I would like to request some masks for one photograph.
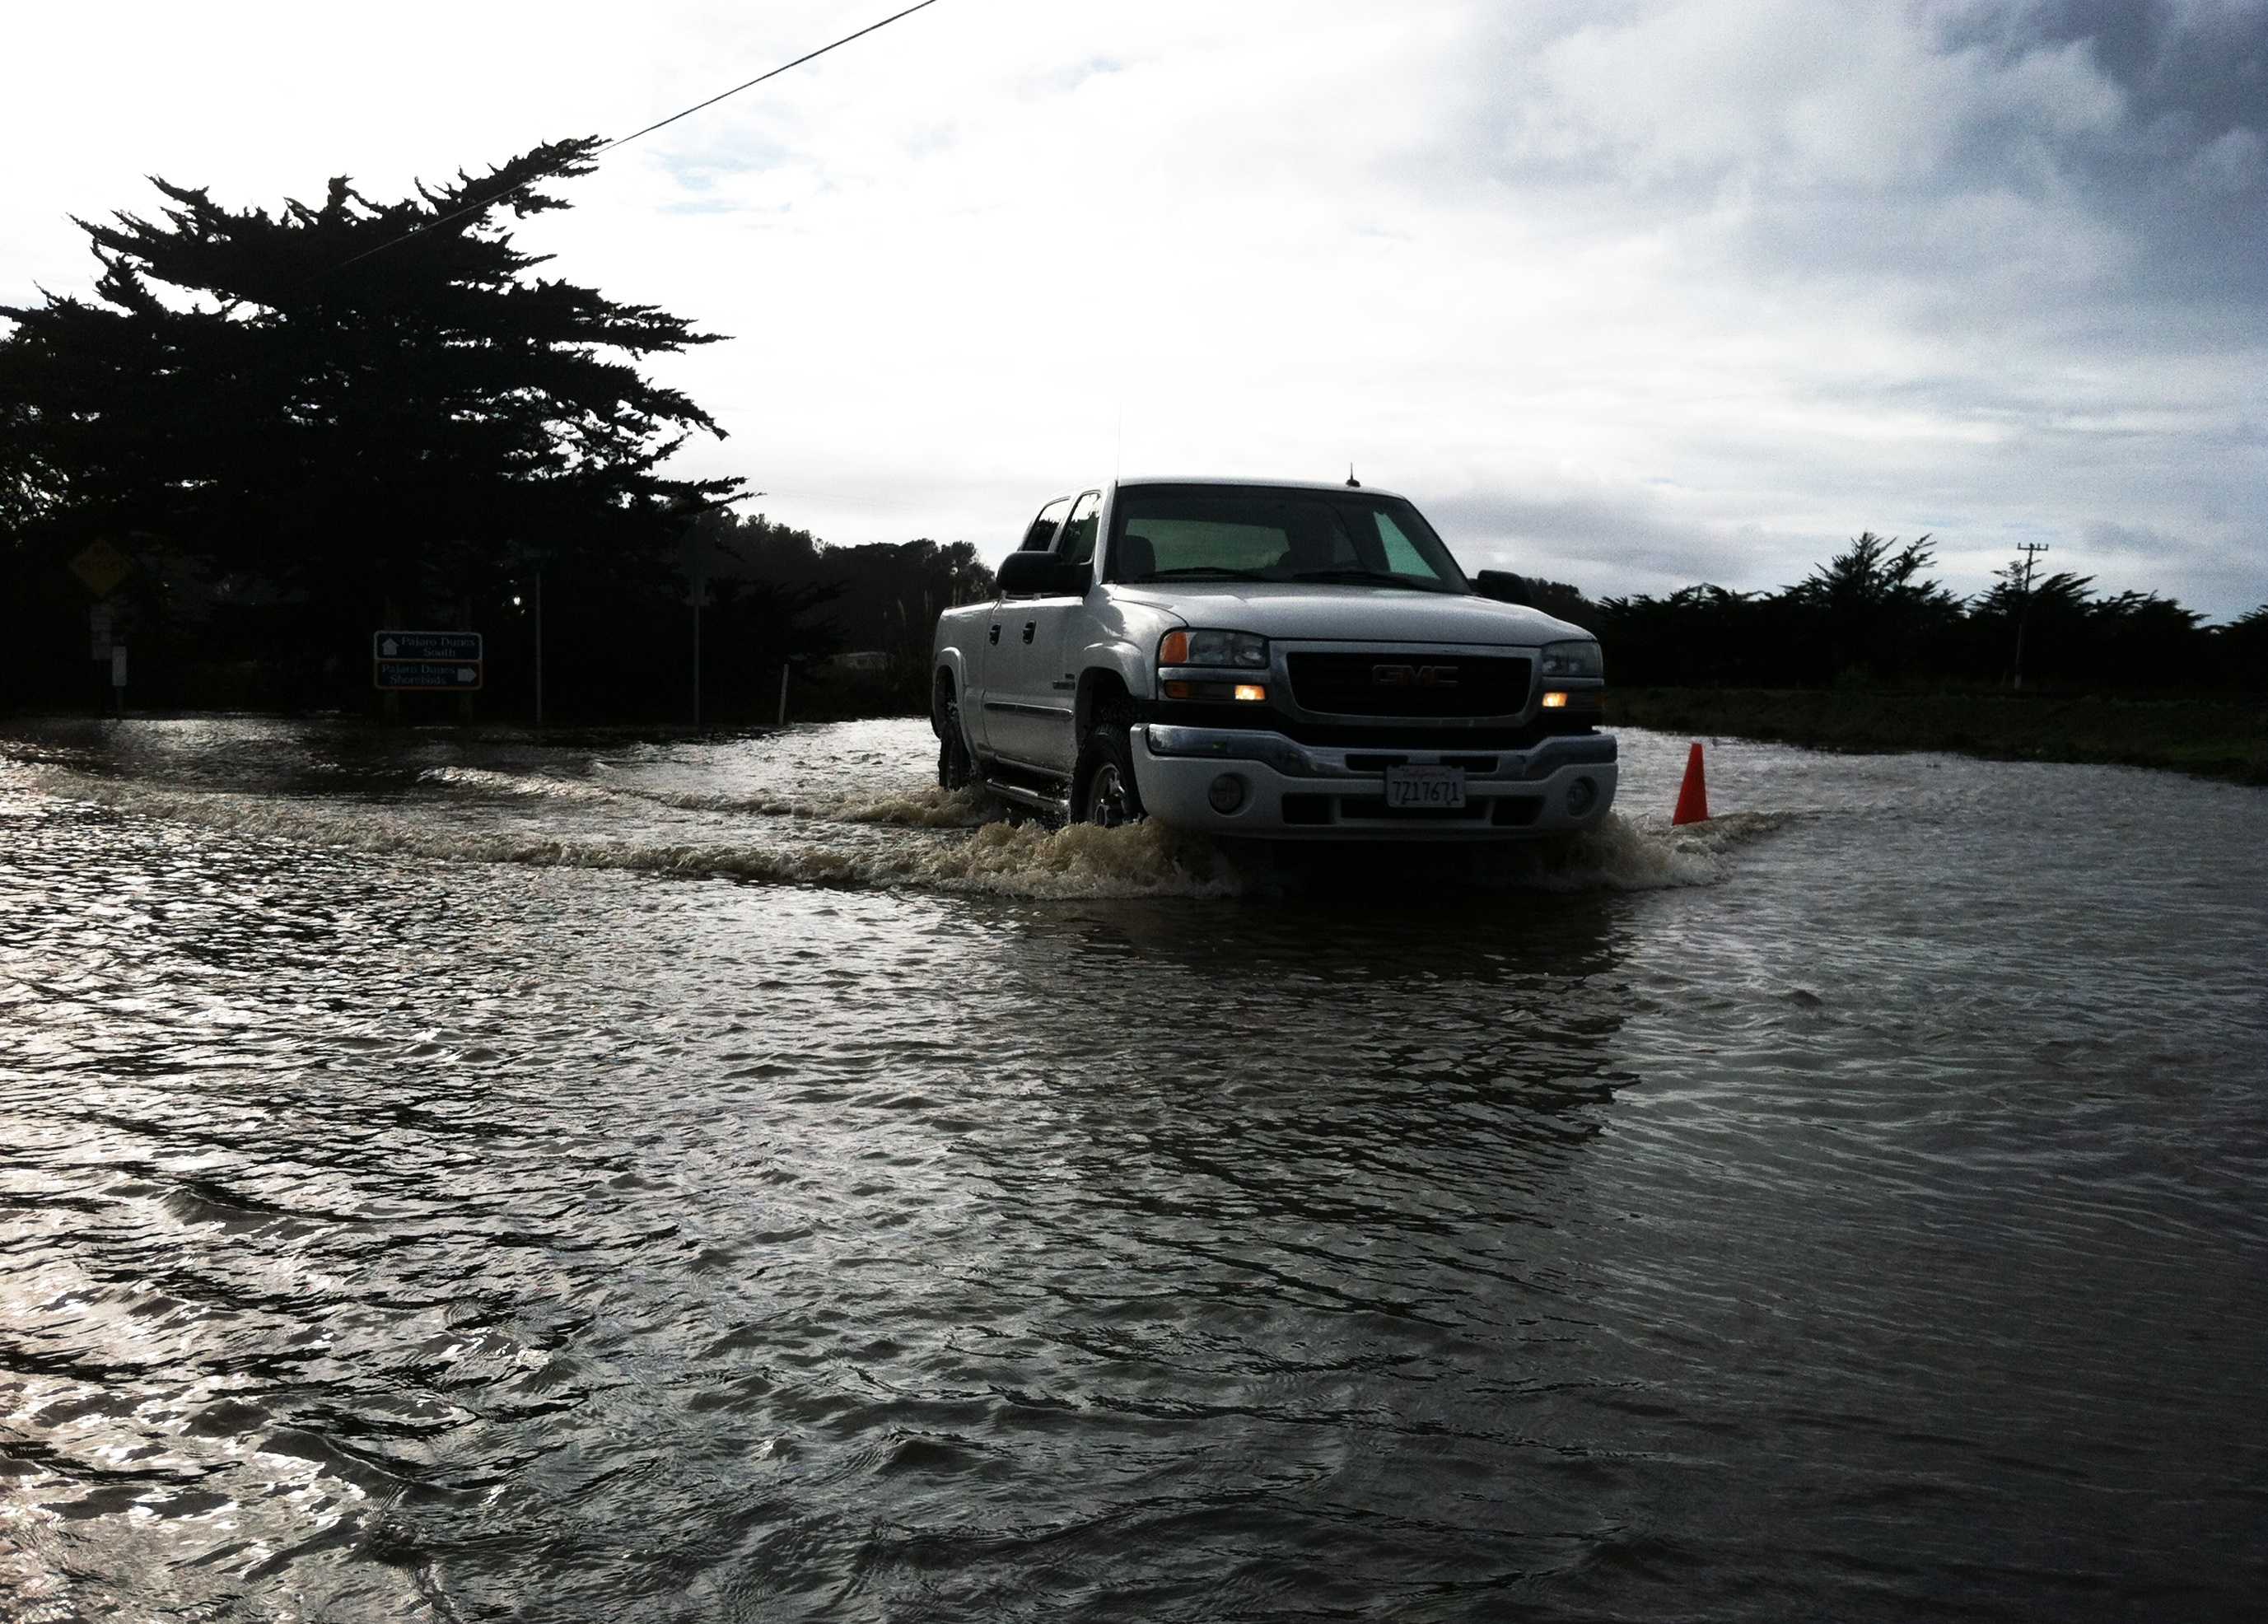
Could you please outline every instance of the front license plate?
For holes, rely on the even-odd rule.
[[[1465,805],[1465,769],[1459,767],[1427,766],[1388,767],[1385,772],[1385,797],[1389,809],[1462,809]]]

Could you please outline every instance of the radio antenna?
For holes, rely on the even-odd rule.
[[[1351,460],[1348,476],[1345,481],[1347,487],[1352,489],[1361,489],[1360,483],[1355,475],[1354,466]]]

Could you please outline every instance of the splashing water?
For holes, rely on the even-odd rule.
[[[419,770],[406,797],[320,798],[103,777],[55,765],[30,769],[25,785],[48,795],[232,833],[379,856],[740,878],[755,883],[983,893],[1024,898],[1239,897],[1329,888],[1336,845],[1224,841],[1150,822],[1117,830],[1015,820],[980,793],[921,785],[702,790],[449,764]],[[1372,851],[1385,863],[1490,890],[1635,891],[1712,884],[1725,878],[1727,852],[1786,821],[1779,814],[1748,813],[1683,827],[1612,814],[1597,829],[1564,840]]]

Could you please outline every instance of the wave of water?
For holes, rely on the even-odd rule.
[[[946,792],[924,787],[880,794],[791,795],[706,790],[674,790],[628,783],[607,784],[542,774],[518,774],[479,768],[449,766],[429,768],[419,774],[419,782],[505,797],[585,804],[639,802],[675,810],[923,828],[973,828],[1002,816],[998,809],[976,792]],[[593,768],[608,771],[608,763],[594,760]]]
[[[1233,897],[1307,888],[1320,847],[1273,851],[1146,823],[1117,830],[1015,820],[978,793],[926,786],[887,792],[775,794],[674,790],[464,767],[429,768],[418,783],[445,792],[438,805],[251,794],[106,778],[50,766],[34,770],[27,786],[51,796],[240,834],[387,856],[726,878],[766,884],[973,892],[1025,898]],[[1492,890],[1638,891],[1715,884],[1726,877],[1728,853],[1786,821],[1782,814],[1751,812],[1685,827],[1614,814],[1596,829],[1572,839],[1403,850],[1393,860],[1446,871],[1459,883]],[[479,800],[519,800],[579,815],[497,822],[449,814],[451,794]],[[802,839],[745,827],[749,820],[791,820]]]

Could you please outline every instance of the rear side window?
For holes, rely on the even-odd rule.
[[[1051,547],[1071,503],[1071,498],[1065,497],[1050,503],[1042,508],[1029,527],[1019,550],[1030,551],[1047,551]]]
[[[1079,496],[1064,527],[1063,541],[1057,554],[1064,562],[1081,562],[1092,559],[1096,539],[1101,496],[1099,492],[1090,491]]]

